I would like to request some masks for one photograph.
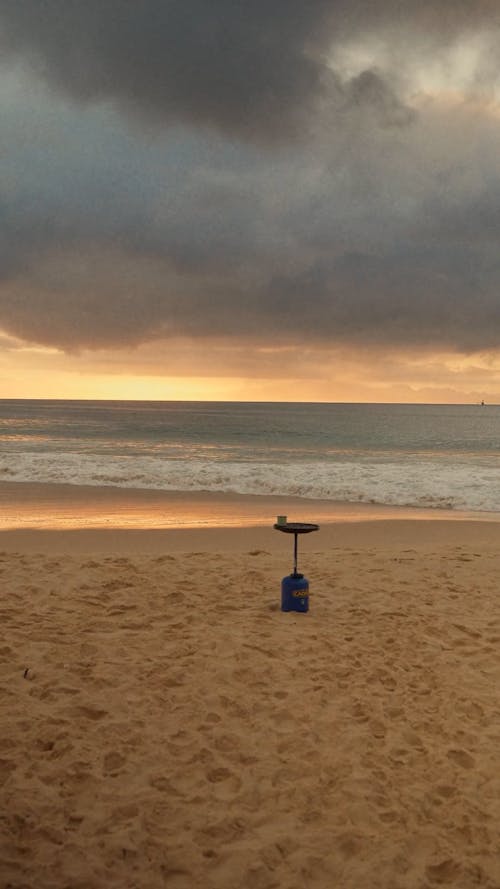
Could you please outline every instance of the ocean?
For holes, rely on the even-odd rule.
[[[500,512],[500,405],[425,405],[186,402],[144,402],[0,400],[0,480],[14,482],[64,483],[125,488],[291,496],[337,502],[490,512]]]

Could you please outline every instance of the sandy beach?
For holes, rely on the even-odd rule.
[[[422,889],[444,886],[500,888],[500,712],[498,692],[500,678],[499,523],[484,521],[398,518],[322,521],[320,532],[300,541],[299,565],[311,581],[311,606],[308,615],[280,612],[280,580],[291,568],[291,541],[264,523],[235,527],[102,527],[20,523],[0,532],[0,567],[3,593],[0,656],[2,702],[0,767],[2,808],[0,885],[12,889],[240,889],[323,889]],[[29,515],[17,499],[18,516]]]

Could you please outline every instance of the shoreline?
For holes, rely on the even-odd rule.
[[[289,535],[277,534],[272,527],[251,526],[245,527],[221,527],[161,529],[125,529],[121,528],[73,529],[17,529],[0,531],[0,553],[86,554],[141,555],[160,555],[164,553],[173,553],[193,555],[241,553],[247,555],[262,552],[279,556],[284,574],[292,567],[292,541]],[[440,551],[458,548],[495,550],[499,547],[500,531],[499,524],[494,522],[421,521],[401,520],[387,520],[326,523],[321,525],[318,533],[307,535],[299,543],[299,567],[308,573],[317,555],[340,553],[347,548],[365,552],[375,550],[383,555],[389,552],[406,550],[414,552]]]
[[[137,530],[266,527],[273,524],[278,514],[288,516],[289,520],[315,522],[323,524],[397,520],[500,523],[500,513],[424,508],[368,503],[341,502],[288,496],[147,489],[124,488],[109,486],[86,486],[56,483],[18,482],[0,481],[0,532],[24,529],[41,530],[114,529],[133,529]]]
[[[272,527],[278,514],[286,514],[290,521],[307,521],[319,524],[321,533],[304,536],[300,541],[299,552],[307,560],[309,554],[349,547],[387,549],[395,546],[422,549],[435,546],[497,546],[500,533],[500,515],[331,502],[288,497],[131,489],[50,484],[1,482],[0,487],[0,551],[7,552],[153,554],[168,552],[249,552],[256,549],[277,553],[287,568],[292,546],[290,536],[276,533]]]

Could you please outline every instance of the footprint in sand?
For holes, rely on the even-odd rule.
[[[10,775],[17,767],[15,762],[7,759],[0,759],[0,785],[3,785],[7,779]]]
[[[361,723],[368,722],[370,717],[367,713],[365,708],[362,703],[357,701],[352,709],[352,716],[356,721]]]
[[[443,884],[448,883],[454,883],[459,873],[460,865],[452,859],[447,859],[435,865],[430,865],[426,867],[426,877],[433,883]]]
[[[190,872],[181,868],[173,868],[168,866],[162,865],[161,868],[162,879],[164,880],[164,885],[169,887],[169,889],[192,889],[193,882],[193,878]]]
[[[472,638],[481,638],[481,633],[475,630],[469,628],[461,624],[453,623],[452,626],[468,636]]]
[[[129,589],[134,587],[134,583],[128,580],[124,579],[117,579],[108,581],[102,584],[102,589],[108,592],[116,592],[120,590],[125,588]]]
[[[447,753],[447,757],[461,767],[467,769],[472,769],[475,764],[475,760],[470,754],[465,751],[461,749],[450,749]]]
[[[240,840],[247,831],[247,823],[243,818],[237,817],[227,817],[215,823],[209,823],[200,830],[200,839],[204,842],[208,838],[213,839],[225,844]]]
[[[80,706],[73,709],[73,715],[81,717],[94,721],[98,721],[103,718],[108,714],[108,711],[101,709],[91,707],[87,706]]]
[[[239,737],[235,735],[222,735],[215,738],[214,741],[214,747],[218,750],[224,753],[228,753],[235,751],[239,749],[241,743]]]
[[[457,794],[457,787],[450,785],[440,785],[436,787],[436,793],[443,798],[448,799]]]
[[[234,798],[234,794],[240,790],[241,786],[241,778],[234,772],[224,766],[217,767],[206,770],[206,779],[213,786],[216,797],[228,799]]]
[[[376,720],[372,720],[369,727],[372,735],[377,739],[381,740],[385,738],[386,734],[386,726],[380,721]]]
[[[210,770],[207,774],[207,779],[212,783],[218,783],[226,780],[232,777],[233,773],[228,769],[224,767],[221,767]]]
[[[111,775],[117,775],[122,769],[126,762],[126,759],[123,755],[116,751],[111,751],[104,756],[103,767],[104,774]]]

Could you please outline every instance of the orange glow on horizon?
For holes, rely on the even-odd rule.
[[[298,349],[294,346],[261,347],[251,343],[195,342],[149,343],[135,349],[67,354],[52,348],[34,347],[6,337],[0,349],[0,398],[94,399],[111,400],[250,401],[404,403],[476,403],[484,399],[488,403],[500,403],[500,352],[491,352],[469,355],[455,353],[411,352],[370,349],[310,347]]]

